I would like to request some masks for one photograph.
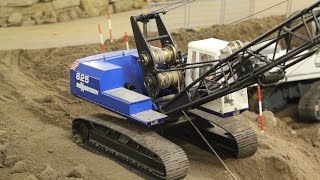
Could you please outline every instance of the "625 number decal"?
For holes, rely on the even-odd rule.
[[[89,83],[89,76],[79,73],[76,73],[76,80],[86,83]]]

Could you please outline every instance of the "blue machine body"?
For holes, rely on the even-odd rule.
[[[112,111],[122,115],[132,120],[138,121],[147,126],[163,123],[167,117],[167,116],[156,111],[156,107],[150,97],[146,96],[146,91],[143,84],[143,77],[141,68],[137,61],[138,59],[138,55],[136,50],[128,50],[126,51],[121,51],[105,53],[91,56],[75,61],[70,70],[70,90],[73,95],[92,102]],[[125,88],[126,85],[130,85],[129,89]]]

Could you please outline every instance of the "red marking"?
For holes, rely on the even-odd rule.
[[[129,42],[129,38],[127,32],[125,32],[125,42]]]
[[[110,19],[110,15],[109,8],[107,10],[107,19]]]
[[[101,25],[99,23],[98,26],[99,34],[103,33],[102,32],[101,29]]]
[[[260,130],[263,131],[265,130],[265,127],[263,121],[263,117],[261,116],[259,117],[260,125]]]
[[[265,127],[263,122],[262,111],[262,102],[261,102],[262,100],[261,89],[259,84],[257,88],[259,107],[259,118],[260,126],[260,130],[263,131],[265,130]]]
[[[106,52],[106,48],[105,48],[104,44],[100,44],[101,50],[104,52]]]
[[[258,99],[260,102],[262,98],[261,93],[261,89],[259,84],[258,87]]]
[[[70,69],[74,70],[79,66],[80,62],[81,61],[77,60],[70,66]]]

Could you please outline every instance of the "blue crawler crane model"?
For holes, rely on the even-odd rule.
[[[246,43],[239,41],[228,42],[212,38],[190,42],[188,46],[188,54],[182,54],[163,23],[161,16],[167,12],[163,10],[130,17],[137,50],[120,51],[100,54],[77,60],[70,70],[70,83],[71,93],[77,97],[98,105],[117,114],[116,116],[101,114],[86,115],[74,119],[72,125],[73,135],[80,141],[80,145],[86,148],[100,151],[140,170],[144,173],[160,179],[180,179],[186,176],[188,169],[188,159],[185,153],[179,146],[168,140],[174,137],[181,137],[201,147],[206,147],[201,138],[200,133],[216,151],[227,157],[241,158],[251,156],[256,152],[258,145],[257,136],[253,129],[244,122],[232,117],[244,111],[248,108],[246,88],[256,83],[264,86],[273,85],[285,77],[285,69],[307,58],[319,50],[320,26],[318,19],[320,14],[314,12],[320,5],[320,1],[296,14],[254,40]],[[155,22],[158,33],[152,37],[147,31],[148,23]],[[281,48],[287,52],[277,56],[276,51]],[[307,31],[306,35],[300,34],[300,30]],[[265,55],[266,51],[273,52],[273,55]],[[296,46],[291,46],[293,41],[299,42]],[[161,43],[161,48],[151,45]]]

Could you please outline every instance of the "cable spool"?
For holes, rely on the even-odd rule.
[[[243,47],[243,42],[239,40],[237,40],[235,41],[229,42],[227,46],[231,48],[232,53],[238,50]]]
[[[177,51],[174,45],[168,45],[163,48],[152,47],[151,50],[151,52],[154,58],[154,63],[157,64],[173,64],[177,58]]]
[[[152,46],[151,45],[150,51],[154,60],[154,64],[173,64],[177,58],[177,51],[174,45],[167,45],[163,48],[160,48]],[[140,56],[140,62],[141,62],[145,65],[149,64],[152,58],[145,53],[142,53]]]
[[[179,83],[180,81],[181,83],[183,79],[182,72],[180,71],[171,71],[167,72],[164,72],[157,74],[158,81],[161,88],[166,88],[172,85],[175,85]]]
[[[221,50],[220,53],[225,55],[229,55],[235,52],[240,49],[244,46],[244,43],[242,41],[238,40],[230,42],[229,42],[226,47]]]
[[[163,72],[159,73],[155,76],[152,74],[148,74],[145,78],[145,85],[148,91],[156,94],[158,93],[160,88],[167,88],[170,86],[174,85],[178,85],[183,80],[183,76],[182,71],[171,71],[167,72]]]

